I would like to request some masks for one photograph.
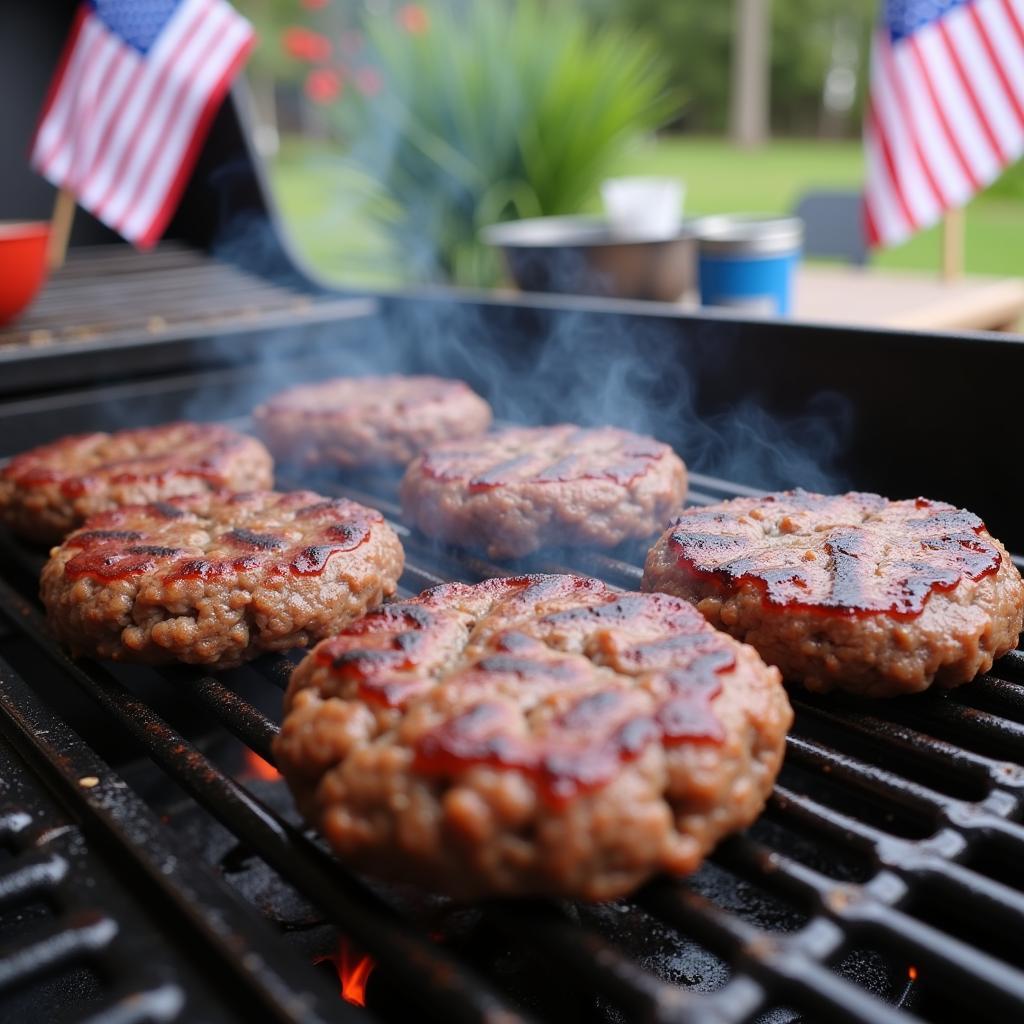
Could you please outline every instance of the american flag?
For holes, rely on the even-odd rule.
[[[936,222],[949,209],[961,206],[1024,152],[1024,0],[883,0],[881,20],[874,37],[870,95],[865,117],[865,218],[868,241],[873,245],[891,245]]]
[[[253,27],[224,0],[90,0],[79,7],[43,107],[32,149],[32,165],[52,183],[73,192],[81,206],[142,249],[152,246],[161,236],[176,207],[215,112],[254,41]]]

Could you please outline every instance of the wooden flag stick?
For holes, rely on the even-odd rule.
[[[47,263],[50,270],[56,269],[63,265],[76,209],[76,199],[74,193],[65,188],[60,188],[57,193],[52,216],[47,255]]]
[[[944,280],[950,281],[962,276],[964,268],[965,226],[964,211],[962,207],[956,207],[949,210],[943,219],[942,236],[942,276]]]

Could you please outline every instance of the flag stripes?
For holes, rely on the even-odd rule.
[[[82,206],[142,249],[153,245],[167,227],[216,109],[253,43],[252,26],[224,0],[181,0],[146,52],[131,45],[87,3],[79,9],[42,114],[32,150],[33,166],[55,185],[73,190]]]
[[[963,204],[1024,153],[1024,0],[971,0],[946,7],[930,20],[912,17],[913,30],[904,34],[901,28],[908,20],[903,8],[915,6],[915,0],[905,0],[901,7],[891,1],[883,4],[883,20],[876,30],[873,46],[869,101],[865,117],[865,228],[871,245],[892,245],[937,222],[946,211]]]

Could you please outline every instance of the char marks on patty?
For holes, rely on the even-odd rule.
[[[745,824],[758,812],[777,770],[790,711],[777,675],[754,652],[709,627],[688,603],[666,595],[619,593],[597,580],[571,576],[518,576],[471,585],[449,583],[374,611],[317,647],[293,673],[275,754],[305,813],[322,829],[339,852],[367,870],[422,881],[457,894],[512,892],[608,898],[628,890],[657,870],[689,871],[721,835]]]
[[[270,488],[273,468],[271,456],[259,441],[221,425],[182,422],[109,434],[97,433],[67,437],[14,457],[0,472],[0,517],[11,529],[30,540],[56,542],[90,516],[122,505],[154,502],[169,517],[178,513],[164,500],[181,495],[222,490],[232,491]]]
[[[396,376],[339,378],[292,387],[274,396],[254,411],[254,423],[276,456],[292,465],[353,468],[375,466],[403,466],[425,447],[446,439],[471,437],[488,429],[492,415],[489,405],[462,381],[428,376]]]
[[[887,696],[967,682],[1016,644],[1024,613],[1024,585],[1005,550],[972,512],[923,498],[895,502],[874,494],[818,495],[798,490],[686,510],[648,553],[643,588],[677,594],[693,601],[713,624],[750,643],[791,678],[819,691],[840,688],[873,696]]]
[[[670,447],[650,438],[612,427],[582,428],[568,424],[548,427],[511,428],[465,442],[450,442],[432,447],[410,465],[400,487],[404,515],[427,534],[457,545],[484,548],[491,557],[518,557],[542,548],[562,545],[612,547],[628,539],[645,537],[662,527],[671,513],[680,507],[686,492],[685,466]]]
[[[263,651],[303,646],[343,626],[393,592],[403,563],[401,545],[378,511],[341,499],[327,502],[311,492],[252,492],[238,495],[198,494],[172,500],[178,515],[168,516],[167,507],[127,506],[95,516],[54,551],[42,574],[42,595],[57,634],[75,651],[119,659],[158,662],[177,659],[220,667],[234,665]]]

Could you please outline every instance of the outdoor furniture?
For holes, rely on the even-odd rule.
[[[868,249],[864,231],[862,194],[856,191],[814,190],[801,195],[792,213],[804,221],[804,256],[811,258],[828,258],[862,266],[867,263]]]
[[[1024,278],[1000,278],[970,275],[947,281],[935,273],[803,265],[796,274],[793,319],[824,323],[924,330],[1015,330],[1024,318]]]

